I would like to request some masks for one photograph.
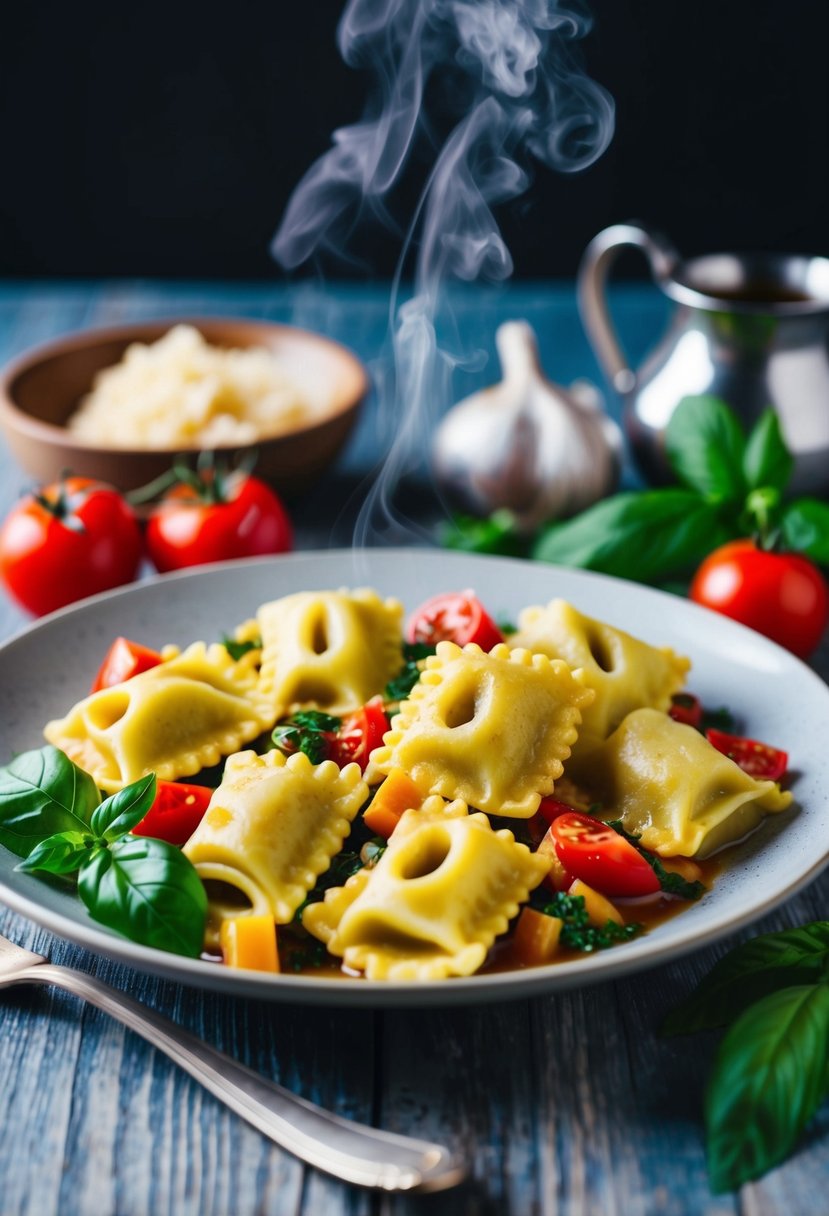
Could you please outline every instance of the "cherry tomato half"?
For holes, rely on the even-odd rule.
[[[550,829],[558,858],[568,872],[607,896],[638,896],[654,893],[660,889],[660,883],[653,869],[631,843],[609,826],[589,816],[576,812],[567,812],[553,820]]]
[[[10,594],[23,608],[38,616],[85,597],[130,582],[137,574],[142,557],[143,545],[140,526],[131,508],[115,489],[87,478],[70,477],[24,496],[7,516],[0,530],[0,576]]]
[[[236,558],[285,552],[292,548],[293,538],[290,520],[279,498],[264,482],[250,475],[238,473],[222,478],[220,485],[215,480],[205,479],[202,490],[197,484],[177,484],[152,511],[146,528],[146,544],[152,562],[160,572]]]
[[[133,834],[161,839],[178,846],[184,845],[201,822],[213,792],[210,788],[198,785],[158,780],[155,801],[145,817],[132,830]]]
[[[329,747],[329,755],[341,767],[348,763],[356,762],[364,772],[371,752],[382,744],[383,736],[391,727],[380,697],[376,697],[359,709],[344,718],[338,731],[331,740]]]
[[[678,693],[673,696],[671,705],[668,711],[671,718],[678,722],[699,728],[703,715],[703,706],[698,697],[688,693]]]
[[[162,655],[158,652],[121,636],[115,639],[107,653],[91,687],[91,693],[118,684],[158,665],[163,662]]]
[[[740,768],[756,779],[778,781],[786,772],[788,765],[788,755],[785,751],[752,739],[726,733],[710,727],[706,732],[706,738],[718,750],[738,764]]]
[[[716,549],[705,559],[695,574],[690,590],[690,598],[696,602],[741,622],[775,641],[801,658],[807,658],[817,647],[829,619],[829,594],[821,571],[803,555],[760,550],[752,540],[736,540]]]
[[[487,652],[505,638],[476,596],[470,590],[462,593],[445,593],[432,598],[414,612],[407,625],[407,640],[411,643],[418,642],[433,645],[442,640],[449,640],[461,646],[474,642]]]

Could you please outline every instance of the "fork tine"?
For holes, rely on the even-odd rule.
[[[0,934],[0,974],[8,974],[46,961],[44,957],[15,944]]]

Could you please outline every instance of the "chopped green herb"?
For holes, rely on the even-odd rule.
[[[341,722],[340,718],[318,711],[299,711],[279,724],[272,730],[271,739],[275,747],[288,756],[300,750],[316,765],[327,758],[331,736],[339,729]]]
[[[547,915],[558,918],[563,922],[561,931],[560,942],[565,947],[587,953],[606,948],[631,939],[641,931],[642,927],[638,922],[621,926],[609,920],[601,927],[591,926],[583,896],[573,896],[559,891],[552,900],[547,900],[540,906],[536,905],[538,910]]]
[[[499,620],[496,622],[498,628],[502,634],[506,637],[514,634],[518,631],[518,627],[513,622],[504,620]]]
[[[233,660],[237,661],[247,653],[254,650],[261,649],[262,644],[261,639],[250,640],[246,641],[237,641],[231,638],[227,635],[222,635],[221,642]]]
[[[704,709],[699,729],[704,733],[707,729],[716,729],[728,732],[732,732],[735,725],[735,720],[733,715],[729,709],[725,707],[721,707],[717,709]]]
[[[385,689],[385,699],[391,702],[398,702],[407,698],[420,676],[420,663],[427,657],[435,653],[435,647],[424,643],[404,643],[402,650],[403,665],[398,673],[387,685]]]

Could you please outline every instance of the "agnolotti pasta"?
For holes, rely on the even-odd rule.
[[[343,959],[345,966],[364,973],[371,980],[424,980],[471,974],[479,968],[495,938],[506,931],[510,921],[548,871],[550,860],[517,843],[509,829],[494,830],[485,814],[471,814],[460,799],[448,804],[436,796],[428,798],[420,809],[405,811],[377,867],[359,872],[342,887],[328,892],[323,902],[309,905],[303,913],[303,925],[327,945],[329,952]]]
[[[100,788],[111,793],[151,772],[164,781],[189,776],[240,749],[273,725],[275,715],[268,699],[259,692],[257,672],[247,656],[235,662],[223,645],[195,642],[178,655],[137,676],[93,694],[77,703],[64,718],[50,721],[44,729],[45,738],[93,776]]]
[[[341,849],[352,822],[369,792],[356,763],[340,769],[332,760],[314,766],[305,754],[297,753],[288,758],[276,750],[260,756],[250,750],[228,757],[222,782],[214,793],[203,820],[183,849],[208,888],[211,930],[217,937],[223,920],[245,914],[271,914],[277,924],[288,923],[307,894]]]
[[[550,794],[576,739],[582,710],[589,706],[594,695],[565,663],[498,644],[488,655],[473,643],[462,648],[447,641],[438,643],[436,654],[427,658],[424,670],[385,737],[384,746],[372,752],[372,767],[386,774],[393,768],[403,769],[424,792],[460,799],[490,814],[527,819],[535,812],[543,795]]]
[[[582,756],[608,737],[630,711],[644,706],[667,711],[673,695],[683,687],[691,663],[667,647],[655,647],[607,624],[584,615],[564,599],[554,599],[545,607],[529,607],[519,615],[519,630],[510,638],[510,646],[526,648],[562,660],[582,672],[584,683],[596,692],[595,701],[584,710],[578,739],[573,749],[574,757]]]
[[[771,781],[755,779],[710,744],[695,728],[673,721],[668,715],[647,708],[631,712],[604,745],[591,755],[592,790],[623,824],[626,831],[641,836],[641,845],[664,856],[681,855],[704,857],[745,837],[768,814],[782,811],[790,805],[793,796]]]
[[[396,599],[382,599],[374,590],[299,592],[261,606],[257,615],[262,642],[261,689],[281,716],[309,706],[337,715],[356,708],[381,692],[400,668],[403,607]]]

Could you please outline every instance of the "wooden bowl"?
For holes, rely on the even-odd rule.
[[[176,455],[195,461],[198,447],[151,449],[96,447],[70,434],[65,425],[100,370],[118,364],[129,344],[157,342],[174,324],[188,324],[198,329],[210,345],[235,348],[264,347],[278,356],[281,367],[323,410],[316,421],[248,445],[224,446],[214,449],[219,457],[235,460],[253,447],[259,453],[254,472],[287,496],[295,496],[313,484],[337,456],[352,430],[370,385],[365,367],[351,351],[322,335],[285,325],[242,319],[203,319],[176,318],[73,333],[25,352],[6,367],[0,380],[0,426],[14,458],[39,483],[49,482],[68,472],[105,481],[124,491],[145,485],[169,469]]]

